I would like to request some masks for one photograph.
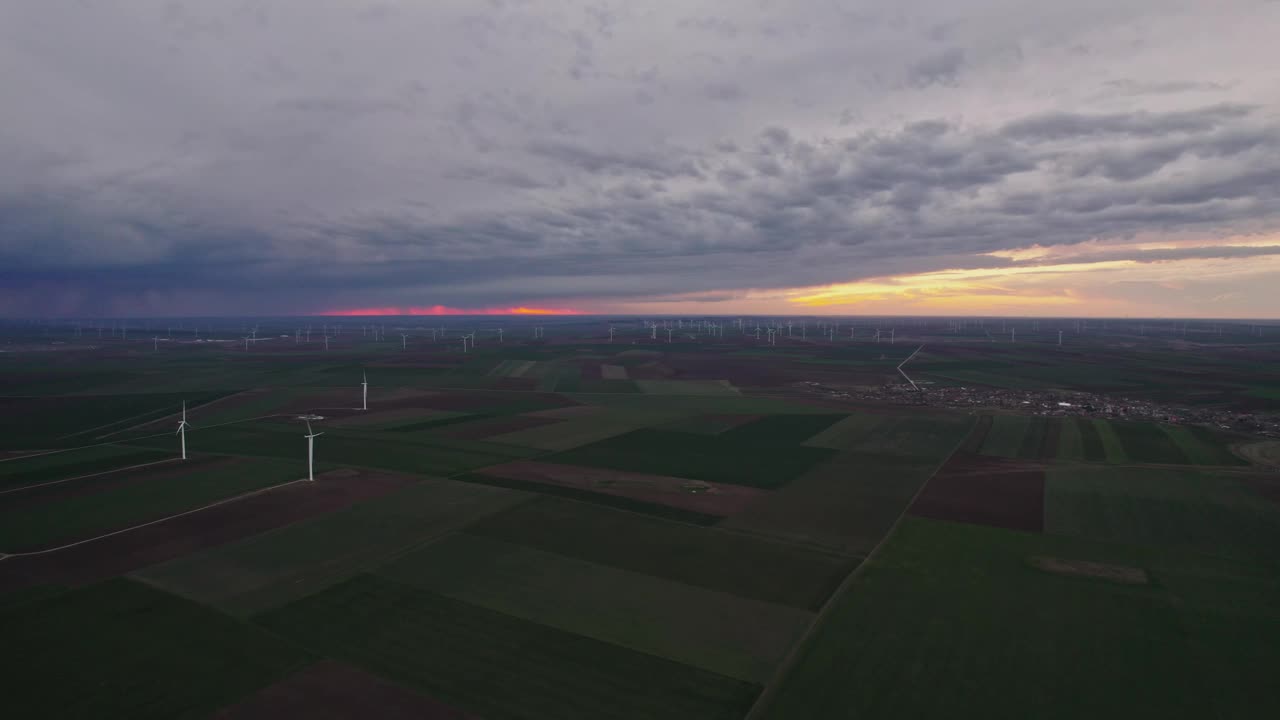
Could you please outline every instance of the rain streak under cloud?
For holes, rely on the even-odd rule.
[[[1280,52],[1280,1],[1087,0],[1071,3],[1017,0],[615,2],[290,0],[255,2],[43,0],[0,5],[0,315],[33,315],[531,312],[1146,315],[1258,317],[1276,314],[1280,276]]]

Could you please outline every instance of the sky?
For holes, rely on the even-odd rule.
[[[0,315],[67,317],[347,313],[572,312],[595,314],[947,315],[1277,317],[1280,309],[1280,3],[1273,0],[653,0],[646,2],[551,0],[43,0],[0,5]]]

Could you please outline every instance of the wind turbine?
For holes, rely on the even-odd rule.
[[[402,350],[407,349],[407,334],[401,334],[402,340]]]
[[[613,343],[614,339],[615,329],[612,325],[609,328],[609,343]]]
[[[189,425],[186,418],[186,406],[185,401],[183,401],[182,408],[182,418],[177,429],[176,434],[180,436],[181,452],[181,458],[186,461],[187,458],[185,439],[185,432]]]
[[[248,336],[246,336],[242,338],[244,340],[245,344],[245,351],[248,352],[251,338]]]
[[[329,351],[329,341],[330,337],[326,334],[324,337],[324,347],[325,351]]]
[[[504,343],[504,329],[502,328],[498,328],[497,331],[499,337],[499,341],[500,343]]]
[[[668,336],[668,343],[670,344],[672,341],[672,337],[673,329],[668,327],[666,330],[667,330]]]
[[[158,336],[154,336],[156,337],[153,337],[153,352],[158,351]]]
[[[313,431],[310,425],[310,421],[306,420],[307,429],[307,433],[306,437],[308,441],[308,480],[314,482],[313,468],[314,448],[314,439],[324,433],[318,433]]]
[[[367,376],[367,372],[362,371],[362,410],[367,412],[367,391],[368,387]]]

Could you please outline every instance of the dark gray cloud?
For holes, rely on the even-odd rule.
[[[293,0],[263,6],[141,0],[126,11],[111,4],[51,0],[0,7],[0,288],[0,312],[303,311],[344,306],[570,304],[671,295],[732,300],[747,289],[787,288],[929,269],[991,266],[990,251],[1175,231],[1213,237],[1276,229],[1280,221],[1280,94],[1267,69],[1279,60],[1264,29],[1280,8],[1233,0],[1209,8],[1188,0],[1077,3],[908,0],[890,11],[875,3],[846,7],[819,0],[779,4],[710,3],[693,12],[615,2],[361,3]]]

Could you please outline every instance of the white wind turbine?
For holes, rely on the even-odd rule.
[[[156,337],[153,337],[153,352],[158,351],[158,336],[154,336]]]
[[[362,410],[367,412],[367,397],[368,391],[367,372],[362,371]]]
[[[318,433],[313,431],[310,425],[310,421],[306,420],[307,429],[307,433],[306,437],[308,441],[308,481],[314,481],[313,467],[314,451],[314,439],[324,433]]]
[[[185,439],[185,432],[189,425],[186,418],[186,406],[185,401],[183,401],[182,408],[182,418],[177,429],[176,434],[180,436],[181,454],[181,458],[186,461],[187,458]]]
[[[500,343],[504,343],[504,328],[498,328],[497,331]]]
[[[614,342],[615,329],[612,325],[609,328],[609,342],[612,343]]]
[[[402,350],[408,349],[407,348],[407,334],[401,334],[402,340]]]

